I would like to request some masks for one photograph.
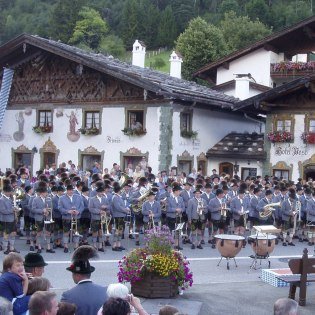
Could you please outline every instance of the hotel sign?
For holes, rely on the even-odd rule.
[[[290,144],[287,144],[283,145],[276,145],[275,150],[275,155],[280,156],[304,156],[308,154],[308,150],[307,146],[300,146],[302,147],[297,146],[293,146]]]

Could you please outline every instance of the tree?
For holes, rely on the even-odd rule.
[[[56,39],[60,40],[63,42],[67,43],[73,34],[74,27],[78,18],[78,15],[82,7],[86,4],[88,0],[58,0],[58,1],[52,13],[50,22],[51,36]]]
[[[174,45],[175,40],[178,35],[177,30],[176,22],[174,18],[171,6],[167,6],[163,12],[161,14],[160,23],[159,21],[158,35],[157,42],[159,46],[166,46],[172,48]]]
[[[176,50],[180,52],[183,56],[183,77],[187,79],[191,79],[193,73],[202,66],[215,60],[223,56],[227,53],[227,47],[222,34],[221,30],[213,25],[209,24],[204,20],[199,17],[190,21],[190,22],[187,28],[178,38],[176,42]]]
[[[69,41],[70,44],[82,44],[87,46],[93,49],[97,49],[100,45],[101,41],[105,36],[108,31],[108,27],[106,22],[101,18],[100,13],[93,9],[87,7],[83,7],[79,14],[79,19],[76,23],[73,34]]]
[[[252,21],[246,16],[236,16],[236,12],[230,12],[225,14],[224,19],[220,22],[220,27],[229,51],[234,51],[246,46],[272,33],[270,29],[258,20]]]
[[[116,58],[124,58],[126,53],[126,51],[122,39],[117,36],[113,35],[109,35],[102,39],[99,47],[98,51],[106,55],[111,55],[115,57]]]
[[[127,48],[131,48],[133,43],[135,39],[137,39],[139,21],[138,20],[138,0],[128,0],[130,1],[126,1],[123,10],[121,22],[121,36]]]
[[[173,11],[176,22],[179,32],[180,32],[184,31],[187,26],[188,22],[195,16],[195,10],[194,1],[188,0],[171,0],[172,11]]]
[[[250,19],[254,20],[258,18],[262,23],[268,24],[270,17],[269,7],[266,3],[265,0],[251,0],[245,5],[246,15],[248,15]]]
[[[238,14],[240,13],[240,7],[237,1],[238,0],[223,0],[219,8],[219,12],[223,17],[224,15],[224,14],[228,12],[233,11]]]

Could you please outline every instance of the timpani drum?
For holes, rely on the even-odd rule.
[[[234,258],[240,251],[243,245],[243,242],[245,238],[242,236],[225,234],[221,234],[219,235],[215,235],[216,241],[216,246],[222,257],[227,258]]]
[[[277,236],[276,235],[260,233],[255,234],[251,235],[248,238],[248,242],[251,246],[255,254],[256,255],[262,257],[268,257],[272,253],[274,249]]]

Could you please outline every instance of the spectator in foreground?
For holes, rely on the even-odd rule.
[[[287,298],[279,298],[274,304],[274,315],[297,315],[298,313],[298,303],[294,300]]]
[[[0,297],[0,315],[13,315],[12,307],[12,303],[6,299],[2,297]]]
[[[55,293],[50,291],[36,291],[32,296],[29,303],[29,315],[57,315],[58,307],[58,302]]]
[[[75,315],[77,309],[76,305],[71,303],[65,302],[60,302],[58,306],[59,306],[59,308],[57,314],[58,315]]]
[[[133,314],[146,315],[148,314],[143,308],[141,304],[140,299],[135,297],[134,296],[129,294],[129,290],[128,287],[123,284],[119,283],[113,283],[115,284],[110,284],[107,289],[107,297],[110,298],[118,298],[122,299],[126,301],[130,304],[130,314],[133,315]],[[99,310],[97,315],[102,315],[103,309],[103,305]]]
[[[166,305],[162,307],[159,312],[159,315],[173,315],[178,314],[179,311],[178,310],[176,307],[170,305]]]
[[[29,252],[25,257],[24,264],[25,272],[27,273],[31,273],[33,277],[40,277],[43,275],[45,266],[49,265],[44,261],[44,260],[41,254],[37,253]]]

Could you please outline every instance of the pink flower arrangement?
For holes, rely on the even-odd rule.
[[[306,62],[297,62],[287,61],[283,61],[283,62],[271,64],[271,72],[275,72],[294,71],[314,71],[315,69],[315,63],[314,61]]]
[[[293,141],[293,137],[291,133],[286,131],[274,131],[276,132],[271,132],[267,134],[268,140],[273,143],[280,142],[289,142]]]
[[[151,272],[165,276],[167,276],[179,286],[183,290],[193,285],[193,275],[189,267],[189,262],[186,257],[183,256],[181,252],[173,250],[172,247],[174,240],[167,225],[150,230],[146,231],[146,246],[143,248],[138,248],[133,250],[119,261],[118,266],[119,270],[118,275],[118,282],[130,282],[131,284],[141,280],[146,272]]]
[[[313,132],[304,132],[303,134],[302,132],[301,139],[302,139],[304,143],[315,144],[315,133]]]

